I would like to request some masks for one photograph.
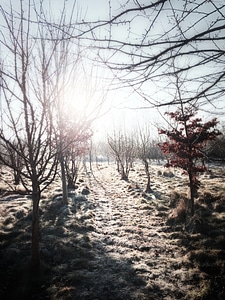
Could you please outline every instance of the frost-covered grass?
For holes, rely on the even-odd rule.
[[[28,266],[31,249],[31,199],[25,196],[7,193],[7,186],[2,183],[0,205],[0,299],[97,299],[204,299],[225,299],[225,173],[223,167],[211,167],[212,172],[201,177],[202,183],[196,203],[196,213],[191,219],[186,214],[186,202],[188,198],[187,178],[178,170],[165,170],[161,164],[151,166],[152,182],[152,193],[145,193],[146,179],[142,165],[136,164],[131,172],[129,181],[121,181],[114,165],[103,164],[94,170],[94,177],[91,173],[81,175],[77,190],[70,192],[68,205],[63,206],[61,202],[61,189],[57,180],[44,195],[40,205],[40,247],[42,262],[41,272],[37,274],[30,274]],[[2,175],[9,181],[10,174],[5,171]],[[89,193],[82,194],[83,189]],[[175,176],[166,176],[171,173]]]

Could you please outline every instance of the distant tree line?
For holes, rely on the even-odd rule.
[[[192,217],[194,214],[194,199],[197,197],[200,184],[198,177],[199,174],[208,171],[205,162],[210,160],[217,161],[224,161],[225,155],[225,141],[224,134],[217,129],[218,121],[216,118],[206,122],[197,116],[198,108],[191,105],[184,105],[181,100],[180,107],[174,112],[166,113],[170,119],[168,122],[169,129],[159,129],[159,134],[165,136],[164,141],[158,142],[151,138],[150,132],[150,128],[140,130],[133,133],[128,133],[119,131],[108,137],[108,145],[113,156],[117,163],[117,169],[121,176],[121,180],[128,180],[129,173],[135,161],[139,160],[143,165],[147,179],[145,192],[152,192],[151,185],[151,160],[166,160],[165,167],[172,167],[179,168],[187,174],[189,179],[190,195],[190,201],[189,206]]]

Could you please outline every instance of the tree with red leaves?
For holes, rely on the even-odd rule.
[[[166,113],[170,118],[175,121],[175,125],[169,130],[165,130],[163,129],[159,130],[159,134],[163,134],[167,136],[168,140],[160,144],[159,145],[163,153],[170,156],[168,162],[165,166],[168,167],[178,167],[184,170],[184,173],[188,175],[189,179],[190,193],[190,207],[191,215],[194,215],[194,200],[197,195],[197,192],[201,182],[198,180],[197,175],[206,171],[206,167],[203,162],[206,157],[204,150],[207,143],[215,139],[221,133],[215,128],[218,123],[217,119],[215,117],[210,121],[204,123],[201,118],[196,118],[197,108],[191,105],[184,107],[181,103],[181,107],[175,112]]]

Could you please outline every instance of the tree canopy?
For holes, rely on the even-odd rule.
[[[189,182],[191,199],[191,213],[194,214],[194,198],[196,197],[200,182],[197,177],[199,173],[205,172],[207,169],[204,163],[204,160],[207,155],[205,149],[208,142],[216,139],[221,133],[215,128],[218,123],[216,117],[209,121],[205,122],[200,118],[196,116],[197,110],[198,109],[192,106],[184,107],[182,103],[180,107],[177,111],[169,113],[168,114],[171,120],[175,120],[175,125],[166,130],[163,129],[159,130],[159,133],[167,136],[168,140],[160,144],[161,149],[164,154],[168,155],[168,163],[164,166],[169,167],[177,167],[182,169],[189,177]]]
[[[186,103],[196,99],[199,105],[208,104],[219,112],[223,106],[225,69],[224,64],[224,47],[225,27],[224,23],[225,5],[223,1],[187,0],[183,1],[175,0],[155,0],[147,3],[143,0],[137,0],[129,1],[122,0],[118,1],[109,1],[109,9],[108,18],[98,19],[88,18],[84,19],[82,29],[78,37],[91,40],[93,47],[97,49],[98,58],[113,71],[122,86],[130,87],[143,98],[147,101],[149,106],[158,106],[178,104],[180,100],[173,95],[175,79],[174,75],[178,75],[183,84],[182,91],[182,102]]]

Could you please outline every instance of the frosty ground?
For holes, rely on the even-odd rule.
[[[210,173],[200,176],[201,184],[199,196],[196,202],[196,214],[192,219],[186,218],[185,206],[188,196],[188,178],[178,170],[165,170],[162,164],[151,165],[152,193],[145,193],[146,178],[142,166],[136,162],[130,174],[129,181],[121,181],[115,164],[101,164],[94,166],[92,172],[82,172],[77,182],[77,189],[70,192],[68,205],[62,205],[60,185],[57,180],[43,196],[40,206],[40,218],[41,222],[40,235],[41,241],[40,247],[42,262],[41,273],[37,275],[29,273],[28,265],[31,248],[31,201],[29,197],[8,193],[6,183],[12,179],[8,170],[2,170],[2,180],[0,206],[0,299],[51,299],[126,300],[191,299],[225,299],[225,168],[221,166],[210,166]]]

